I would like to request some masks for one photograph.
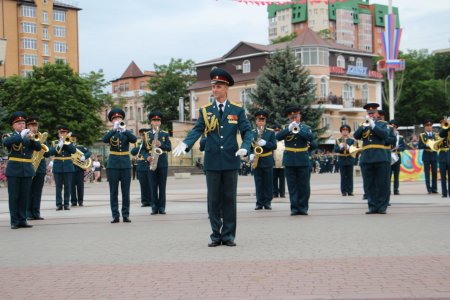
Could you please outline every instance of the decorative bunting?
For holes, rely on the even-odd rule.
[[[405,66],[404,60],[399,60],[398,55],[400,43],[400,39],[402,34],[402,29],[396,29],[395,26],[396,18],[395,14],[390,14],[385,16],[385,23],[386,25],[385,32],[381,33],[381,37],[383,45],[383,49],[385,69],[387,70],[388,79],[391,80],[393,77],[395,71],[404,70]]]
[[[284,1],[269,1],[249,0],[232,0],[235,2],[247,4],[260,6],[267,5],[271,5],[275,4],[275,5],[306,4],[308,0],[304,0]],[[311,5],[323,3],[326,4],[340,2],[345,2],[348,0],[311,0],[310,3]]]

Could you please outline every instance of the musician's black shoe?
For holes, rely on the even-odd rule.
[[[236,243],[233,241],[222,241],[222,245],[226,245],[227,246],[232,247],[236,246]]]
[[[56,209],[56,211],[58,211],[63,210],[62,206],[58,206]]]
[[[21,228],[31,228],[34,226],[27,223],[22,223],[24,224],[19,224],[18,227]]]
[[[131,223],[131,220],[127,217],[123,217],[123,222],[127,223]]]
[[[254,210],[261,210],[264,208],[261,206],[256,206]]]
[[[272,210],[272,209],[271,205],[267,205],[263,207],[265,208],[263,209],[268,210]]]
[[[119,223],[120,221],[120,219],[119,218],[115,218],[109,223]]]
[[[151,215],[155,215],[158,214],[158,211],[153,211],[152,210]]]
[[[70,210],[70,207],[68,206],[64,206],[64,210]]]
[[[212,242],[208,243],[208,247],[216,247],[221,245],[221,242],[219,241],[210,241]]]
[[[354,194],[352,193],[348,193],[348,196],[354,196]]]

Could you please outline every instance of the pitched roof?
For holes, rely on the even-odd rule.
[[[119,79],[133,78],[140,77],[144,76],[144,74],[135,63],[133,60]]]

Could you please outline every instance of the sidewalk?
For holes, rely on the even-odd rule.
[[[391,197],[392,204],[387,215],[364,215],[368,205],[362,199],[361,177],[355,178],[355,197],[342,197],[339,193],[339,174],[313,174],[309,216],[289,216],[289,199],[274,198],[272,211],[254,211],[253,177],[239,177],[237,247],[208,248],[210,229],[206,211],[206,185],[204,176],[194,176],[190,179],[168,178],[167,215],[150,216],[150,208],[140,208],[140,193],[137,180],[132,182],[131,195],[131,224],[110,224],[109,194],[107,182],[85,185],[85,207],[73,208],[69,211],[55,211],[54,187],[45,186],[42,208],[43,221],[29,221],[35,226],[31,229],[10,230],[6,188],[0,188],[0,296],[4,299],[219,299],[450,299],[450,198],[426,194],[424,182],[401,182],[400,188],[401,195]]]

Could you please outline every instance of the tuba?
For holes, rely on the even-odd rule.
[[[31,159],[34,170],[37,171],[38,168],[41,161],[44,156],[45,153],[49,151],[49,148],[45,145],[45,141],[46,141],[48,137],[48,133],[47,132],[43,133],[42,134],[38,132],[39,133],[34,134],[34,137],[35,141],[39,141],[41,144],[41,150],[39,151],[34,151]]]
[[[430,140],[432,139],[427,140],[426,145],[427,146],[432,150],[430,151],[437,152],[441,146],[443,142],[444,138],[440,138],[437,140]]]
[[[83,152],[78,149],[77,148],[75,153],[71,155],[71,159],[74,165],[75,165],[84,170],[86,170],[90,167],[92,163],[92,159],[90,158],[86,159],[85,161],[81,161],[81,157],[85,154]]]
[[[160,148],[156,147],[156,143],[158,140],[159,131],[159,127],[156,127],[154,136],[151,147],[151,155],[152,159],[150,163],[149,168],[151,171],[155,171],[157,167],[159,157],[163,152]]]
[[[262,126],[258,128],[258,135],[256,140],[254,143],[254,159],[252,164],[252,168],[254,169],[258,167],[257,166],[259,161],[259,156],[263,153],[263,149],[262,147],[257,145],[257,144],[261,138],[263,130],[263,126]]]

